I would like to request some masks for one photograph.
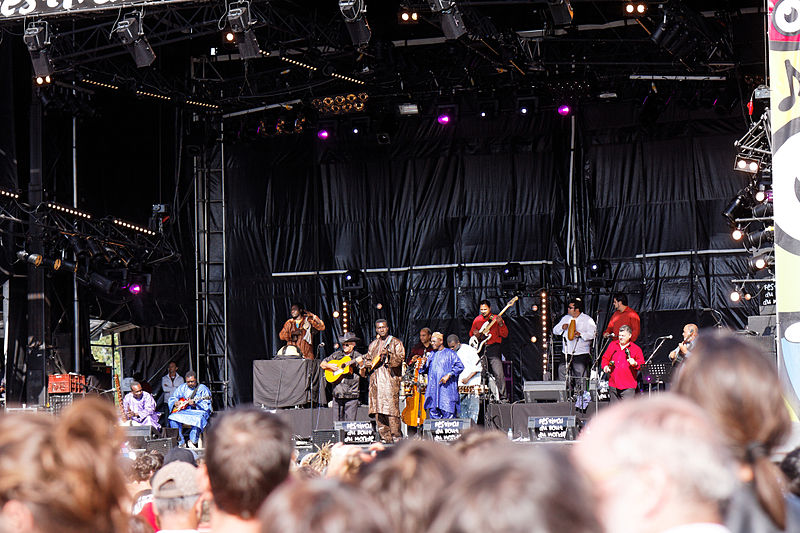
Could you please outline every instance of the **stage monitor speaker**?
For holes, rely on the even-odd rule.
[[[564,415],[566,416],[543,416],[539,417],[531,416],[528,420],[528,425],[530,441],[542,441],[575,440],[577,434],[579,421],[573,416]]]
[[[525,402],[529,403],[542,402],[562,402],[566,401],[566,381],[525,381],[523,389],[525,398]]]
[[[146,441],[153,437],[153,427],[148,425],[143,425],[141,426],[124,426],[125,438],[130,448],[139,449],[144,449],[146,446]]]
[[[157,451],[163,455],[165,455],[172,449],[178,446],[177,442],[177,438],[158,438],[156,439],[151,439],[146,441],[145,446],[146,453],[153,451]]]
[[[335,430],[314,430],[312,437],[312,444],[318,448],[319,448],[326,444],[339,442],[339,431]]]

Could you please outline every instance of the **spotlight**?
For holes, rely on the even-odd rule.
[[[334,310],[332,314],[333,318],[339,318],[340,314],[341,313],[337,310]]]
[[[48,76],[41,77],[43,76],[37,76],[35,80],[37,85],[51,84],[51,78],[48,74]]]
[[[252,27],[257,22],[252,18],[247,1],[230,5],[226,16],[231,29],[233,31],[239,54],[242,59],[250,59],[261,57],[261,50],[254,31]]]
[[[138,283],[131,283],[127,288],[128,292],[132,294],[132,295],[136,295],[140,294],[142,290],[142,286]]]
[[[359,47],[368,44],[371,38],[371,31],[365,15],[366,13],[366,4],[365,0],[339,0],[339,8],[344,20],[353,45]]]
[[[88,284],[94,289],[102,293],[110,295],[118,291],[119,285],[118,283],[100,274],[94,272],[89,275]]]
[[[149,43],[144,35],[141,12],[135,11],[124,16],[115,26],[113,30],[119,40],[126,48],[133,58],[137,67],[141,68],[151,65],[154,61],[156,56]]]
[[[738,289],[736,289],[730,293],[730,300],[735,303],[740,301],[742,296]]]
[[[464,35],[467,31],[460,12],[457,7],[456,2],[452,0],[427,0],[433,14],[439,14],[441,27],[446,39],[455,40]]]
[[[533,335],[530,339],[531,344],[532,343],[536,343],[537,342],[537,338],[534,336]]]
[[[26,262],[36,267],[40,267],[43,261],[43,257],[39,254],[30,254],[24,250],[22,251],[18,251],[17,254],[18,259]]]
[[[758,159],[745,157],[740,155],[736,155],[735,164],[734,169],[740,171],[754,174],[758,172],[761,167],[760,161]]]
[[[449,124],[451,119],[449,115],[444,113],[437,116],[437,122],[441,125],[445,125]]]
[[[377,303],[376,305],[376,309],[381,310],[383,308],[383,304],[381,303]]]
[[[749,265],[752,270],[763,270],[764,268],[771,267],[774,263],[774,257],[769,253],[763,253],[752,257],[749,261]]]
[[[402,8],[398,13],[398,22],[401,24],[416,24],[419,20],[419,16],[417,12],[406,8]]]
[[[631,16],[636,17],[644,15],[647,11],[647,4],[643,2],[627,2],[624,7],[623,11],[626,16]]]
[[[487,114],[485,111],[481,111],[480,114],[481,117],[484,118],[488,115]]]
[[[737,217],[738,218],[744,215],[750,203],[743,192],[740,192],[728,205],[722,213],[723,216],[733,223]]]
[[[38,84],[38,77],[47,80],[54,72],[54,68],[50,54],[51,35],[50,34],[48,22],[31,22],[25,30],[23,40],[29,52],[33,66],[34,74],[37,79]]]
[[[747,235],[747,243],[750,248],[759,248],[763,246],[774,242],[774,226],[770,226],[762,230],[757,231]]]
[[[527,114],[528,110],[527,107],[521,107],[520,109],[520,113],[524,115]]]
[[[229,31],[225,33],[225,41],[232,43],[235,41],[235,34],[231,31]]]
[[[764,202],[767,198],[767,194],[765,190],[760,190],[755,192],[754,197],[755,201],[760,203]]]
[[[520,264],[516,262],[508,262],[503,268],[500,274],[501,284],[502,291],[519,291],[523,290],[525,286],[524,277],[524,273]]]
[[[557,109],[558,114],[562,116],[566,116],[570,114],[571,112],[571,107],[567,104],[561,104]]]
[[[364,290],[364,282],[361,271],[353,269],[345,272],[342,277],[342,291],[347,292],[358,292]]]
[[[739,228],[737,228],[732,231],[731,236],[734,241],[740,241],[743,239],[744,235],[744,231]]]
[[[611,269],[610,262],[606,260],[596,260],[594,261],[590,261],[586,266],[586,283],[587,287],[601,288],[611,285]]]
[[[317,137],[321,140],[326,140],[329,138],[329,134],[328,130],[324,129],[322,129],[317,132]]]

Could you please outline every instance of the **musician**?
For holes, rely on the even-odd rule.
[[[569,301],[567,314],[553,327],[553,334],[563,336],[562,344],[564,359],[560,364],[558,370],[559,380],[566,381],[568,370],[572,380],[577,378],[577,391],[580,396],[586,390],[591,362],[590,350],[592,342],[596,335],[597,326],[592,318],[583,312],[583,303],[581,299],[577,298]]]
[[[688,323],[684,327],[682,332],[683,340],[669,355],[670,360],[681,364],[691,353],[694,347],[698,334],[698,326],[692,323]]]
[[[160,431],[161,426],[158,421],[159,415],[155,400],[151,394],[144,391],[141,383],[137,381],[131,382],[130,392],[126,394],[123,400],[123,416],[125,420],[130,421],[137,425],[149,425]]]
[[[315,314],[307,311],[298,304],[293,304],[290,310],[291,317],[285,322],[279,334],[280,339],[288,342],[292,340],[292,333],[296,331],[300,331],[300,336],[297,342],[297,346],[305,359],[314,359],[313,334],[317,331],[322,331],[326,328],[324,322]]]
[[[603,334],[604,338],[613,337],[621,325],[627,325],[632,329],[632,342],[636,342],[640,333],[640,318],[637,312],[628,306],[627,296],[623,293],[616,293],[612,299],[612,304],[615,310],[611,317]]]
[[[424,326],[419,333],[420,342],[414,345],[411,349],[407,357],[406,363],[409,365],[413,364],[420,356],[426,355],[434,350],[431,341],[431,336],[432,332],[430,328]]]
[[[362,376],[366,376],[369,371],[369,416],[375,417],[379,433],[383,442],[390,442],[399,441],[402,437],[400,421],[399,398],[402,364],[405,358],[405,349],[401,341],[388,334],[388,321],[384,319],[378,319],[375,325],[377,336],[370,344],[368,348],[368,356],[361,366],[360,371]],[[379,361],[373,366],[372,361]]]
[[[464,367],[456,352],[449,348],[444,346],[444,338],[442,333],[434,332],[431,336],[431,341],[435,351],[425,358],[420,372],[428,375],[428,385],[426,391],[426,397],[424,406],[431,419],[454,418],[459,414],[460,401],[458,389],[458,379]]]
[[[602,358],[601,365],[603,371],[610,375],[609,380],[609,395],[612,403],[625,398],[632,397],[637,386],[637,377],[639,368],[645,362],[641,348],[632,342],[632,328],[626,324],[619,328],[617,335],[618,339],[611,342]]]
[[[179,428],[178,437],[179,445],[185,445],[185,439],[181,429],[183,425],[190,426],[190,447],[197,448],[199,437],[206,427],[212,409],[211,392],[206,386],[198,383],[197,375],[194,371],[190,371],[185,374],[185,383],[176,388],[168,402],[171,413],[168,418],[170,428]]]
[[[491,335],[485,346],[485,353],[487,360],[488,371],[495,377],[499,398],[501,403],[507,402],[506,387],[501,354],[501,341],[509,335],[508,329],[501,316],[497,316],[496,323],[488,330]],[[487,322],[491,322],[495,315],[492,314],[491,305],[487,299],[480,302],[480,315],[475,318],[469,333],[470,337],[475,336]]]
[[[461,344],[458,336],[454,334],[448,336],[447,343],[451,350],[455,351],[461,361],[464,368],[459,375],[458,380],[459,386],[475,386],[480,385],[482,368],[479,356],[476,350],[467,344]],[[476,394],[465,393],[460,395],[461,413],[461,417],[471,418],[476,424],[478,419],[480,406],[480,397]]]
[[[334,386],[333,391],[334,402],[337,407],[336,421],[352,421],[356,420],[359,401],[359,388],[360,376],[354,371],[359,367],[355,366],[341,376]],[[360,340],[353,332],[346,332],[339,339],[341,348],[322,360],[320,366],[323,370],[338,371],[340,367],[328,361],[339,360],[348,355],[354,362],[364,356],[354,349]]]

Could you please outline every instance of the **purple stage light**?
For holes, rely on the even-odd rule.
[[[565,116],[569,115],[571,111],[571,107],[567,104],[563,104],[558,107],[557,111],[561,116]]]
[[[329,132],[324,129],[322,129],[317,132],[318,139],[322,140],[327,140],[329,136]]]
[[[132,284],[128,286],[128,290],[131,294],[136,295],[137,295],[141,292],[142,288],[140,284],[136,283],[132,283]]]
[[[442,125],[446,125],[449,124],[450,120],[450,116],[446,114],[440,114],[437,118],[437,122]]]

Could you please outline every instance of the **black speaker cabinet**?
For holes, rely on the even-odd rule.
[[[523,389],[526,403],[545,402],[561,402],[566,401],[566,381],[525,381]]]

